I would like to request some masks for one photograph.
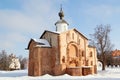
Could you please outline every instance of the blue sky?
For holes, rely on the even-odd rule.
[[[25,50],[26,46],[27,48],[28,43],[31,38],[39,38],[41,34],[42,34],[44,30],[50,30],[54,31],[55,30],[55,26],[54,23],[59,19],[58,14],[58,13],[60,9],[60,4],[62,4],[64,13],[65,15],[65,19],[69,24],[69,28],[75,28],[77,29],[87,37],[90,38],[89,34],[91,34],[94,32],[94,28],[98,25],[102,24],[105,25],[109,24],[110,25],[112,30],[110,34],[111,41],[114,45],[114,49],[120,49],[120,39],[119,35],[120,31],[120,4],[119,6],[120,0],[0,0],[0,45],[0,52],[1,50],[5,50],[9,53],[13,53],[17,55],[22,55],[28,57],[28,51]]]

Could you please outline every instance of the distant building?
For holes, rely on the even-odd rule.
[[[116,57],[120,58],[120,50],[115,49],[117,50],[112,51],[112,56],[116,58],[118,58]]]
[[[115,66],[116,67],[120,66],[120,50],[116,50],[118,49],[111,51],[111,53],[106,55],[106,63],[109,68],[109,66],[114,67]]]
[[[45,30],[39,39],[31,39],[28,45],[29,55],[29,60],[28,75],[31,76],[40,76],[46,74],[57,75],[68,74],[74,76],[79,76],[84,75],[93,74],[97,73],[97,61],[96,52],[96,48],[91,46],[88,46],[88,39],[81,33],[77,30],[76,29],[72,29],[68,30],[68,28],[69,24],[63,19],[64,17],[64,15],[62,9],[61,9],[59,13],[60,20],[59,20],[55,23],[56,29],[56,31],[51,31]]]

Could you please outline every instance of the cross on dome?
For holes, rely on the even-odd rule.
[[[60,19],[63,19],[64,15],[63,11],[62,10],[62,4],[60,10],[60,11],[58,15],[59,15]]]
[[[62,18],[64,18],[64,14],[62,9],[62,5],[61,4],[60,13],[59,11],[58,16],[60,17],[60,21],[59,19],[55,24],[57,33],[58,32],[63,32],[68,30],[68,26],[69,24]]]

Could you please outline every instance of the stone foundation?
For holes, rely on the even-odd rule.
[[[92,74],[92,67],[82,67],[82,74],[83,76],[87,75]]]
[[[72,76],[81,76],[82,75],[82,71],[81,67],[74,67],[72,68],[68,68],[66,69],[66,73]]]

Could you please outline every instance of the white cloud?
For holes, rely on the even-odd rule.
[[[8,50],[17,52],[22,50],[28,46],[26,44],[28,43],[29,39],[28,38],[30,38],[30,36],[28,36],[28,34],[32,36],[33,35],[42,33],[45,29],[48,29],[48,30],[55,30],[55,25],[54,24],[58,20],[58,15],[57,15],[58,14],[58,11],[57,10],[59,10],[59,9],[56,9],[56,5],[59,7],[59,5],[56,4],[62,3],[61,2],[65,2],[62,0],[61,1],[56,1],[56,0],[50,1],[50,0],[23,0],[21,3],[22,3],[20,7],[21,7],[20,10],[17,10],[17,9],[10,9],[8,8],[8,9],[0,9],[0,27],[2,29],[4,28],[6,31],[4,32],[4,30],[3,31],[1,30],[2,31],[2,34],[0,34],[0,38],[1,38],[0,43],[1,44],[0,49],[8,49]],[[7,33],[5,33],[7,31]],[[38,37],[39,38],[40,35]],[[20,45],[22,45],[21,47]],[[18,48],[19,50],[17,50]]]
[[[27,1],[22,7],[23,7],[23,10],[22,11],[12,10],[0,10],[0,23],[1,21],[0,25],[3,27],[6,27],[10,29],[17,30],[21,30],[23,33],[23,31],[26,32],[40,32],[41,28],[42,30],[46,29],[50,29],[53,25],[54,26],[54,21],[58,18],[53,16],[56,14],[55,9],[53,6],[53,4],[48,0],[47,3],[45,1],[41,2],[42,1],[38,0],[36,2],[32,0],[30,0],[30,2]],[[51,24],[52,22],[53,24]]]

